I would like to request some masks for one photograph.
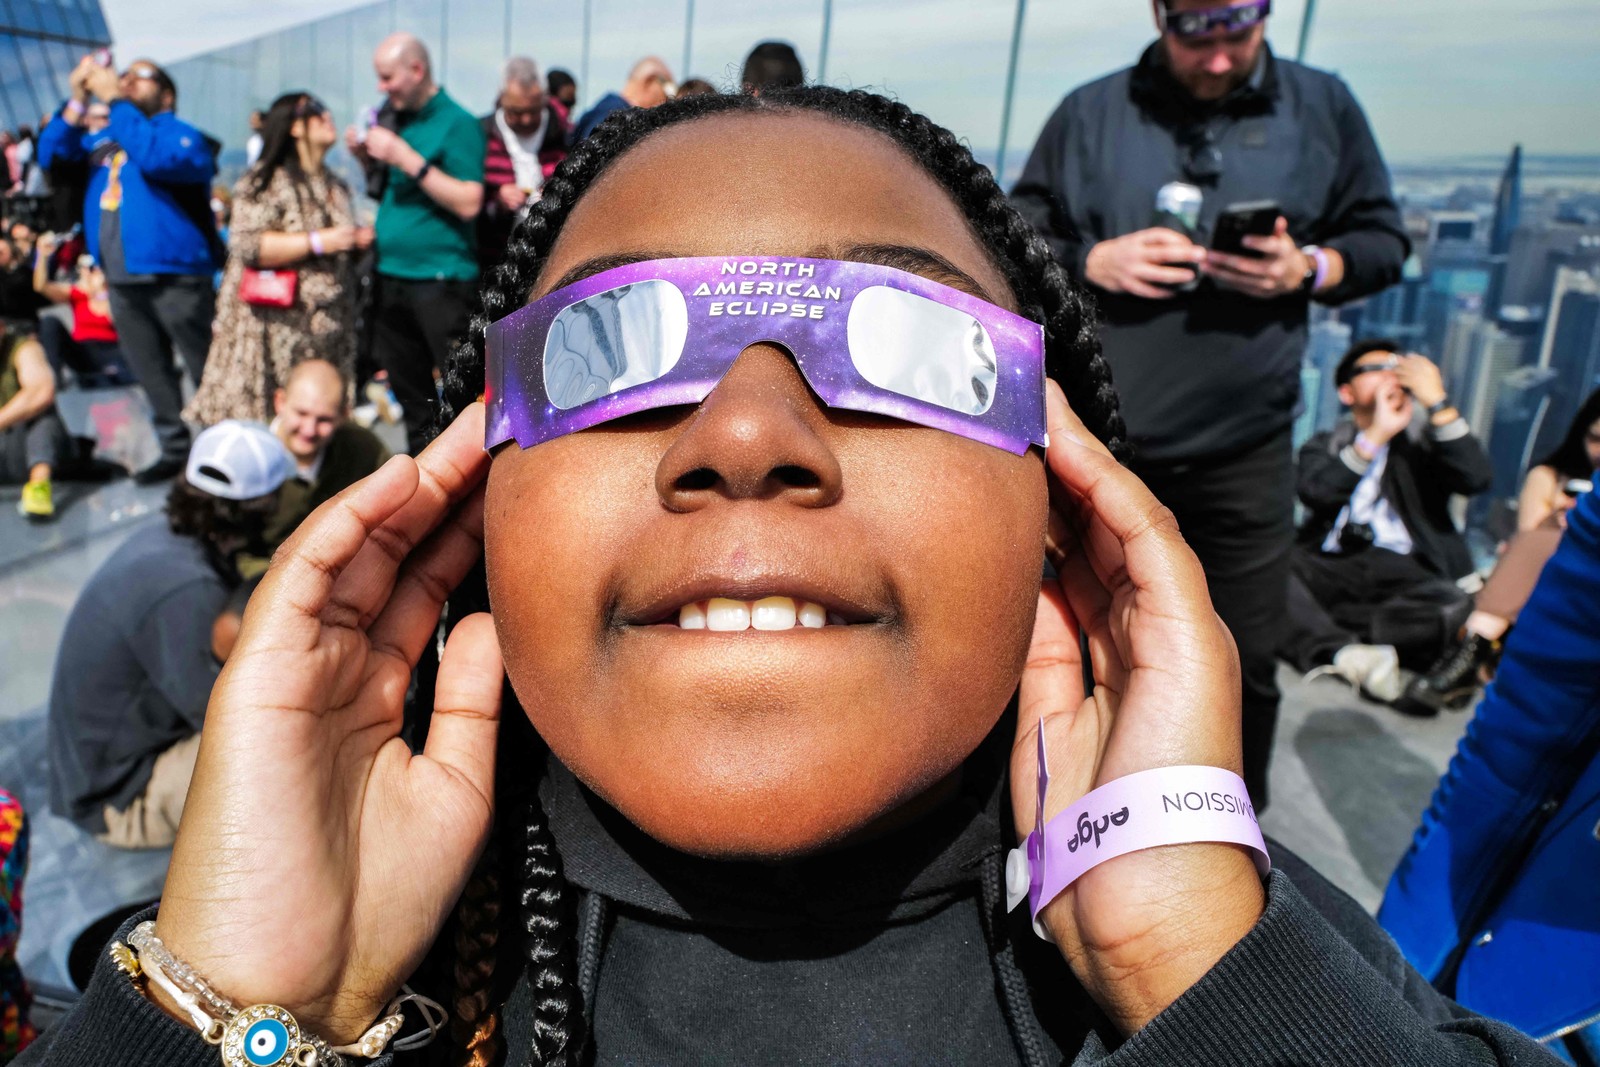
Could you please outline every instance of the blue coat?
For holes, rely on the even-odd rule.
[[[1542,1040],[1600,1020],[1600,627],[1600,493],[1588,493],[1569,514],[1567,531],[1512,632],[1498,671],[1386,892],[1378,917],[1413,965],[1470,1009],[1505,1021]]]
[[[210,185],[217,173],[216,142],[169,111],[149,117],[128,101],[113,102],[110,125],[97,135],[68,124],[57,113],[46,126],[40,138],[40,163],[46,167],[52,159],[84,160],[109,139],[119,146],[91,175],[85,206],[85,230],[90,253],[99,259],[100,213],[103,205],[119,204],[125,264],[129,274],[210,275],[221,266],[224,252],[209,209]]]

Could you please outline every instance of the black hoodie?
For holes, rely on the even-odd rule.
[[[1012,721],[1009,715],[966,766],[961,793],[937,812],[885,838],[787,864],[724,863],[683,856],[644,836],[553,761],[540,789],[569,881],[582,889],[577,910],[580,986],[594,1037],[590,1061],[599,1064],[941,1064],[1194,1065],[1543,1065],[1558,1061],[1505,1025],[1472,1016],[1428,987],[1361,908],[1276,844],[1266,912],[1256,927],[1189,991],[1136,1035],[1123,1041],[1074,980],[1056,950],[1032,934],[1021,910],[1005,915],[1000,877],[1010,836],[1003,772]],[[217,1051],[142,997],[103,960],[82,1003],[19,1061],[19,1067],[215,1067]],[[521,976],[507,998],[504,1031],[511,1064],[525,1064],[531,1031],[531,991]],[[403,1066],[414,1059],[383,1057],[374,1067]]]

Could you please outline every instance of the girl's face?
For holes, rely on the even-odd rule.
[[[1590,424],[1586,431],[1584,440],[1585,448],[1590,465],[1600,469],[1600,419]]]
[[[822,407],[782,348],[752,344],[701,406],[664,409],[522,449],[506,446],[493,460],[486,499],[486,561],[493,612],[510,679],[526,712],[559,759],[652,837],[685,851],[716,856],[776,857],[816,849],[874,824],[949,777],[994,725],[1014,691],[1026,654],[1038,596],[1047,503],[1043,465],[1036,449],[1021,457],[941,431]],[[783,255],[889,262],[1017,310],[1012,294],[947,193],[884,135],[820,116],[772,113],[708,118],[660,131],[619,159],[574,208],[541,275],[535,297],[628,257]],[[770,596],[820,603],[845,622],[824,627],[722,632],[678,628],[679,607],[721,596],[746,603]]]

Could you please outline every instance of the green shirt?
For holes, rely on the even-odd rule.
[[[475,220],[464,220],[432,199],[411,176],[391,165],[376,219],[377,270],[381,274],[412,280],[474,280],[477,276]],[[483,182],[486,144],[481,124],[441,88],[419,111],[398,113],[398,134],[435,169],[457,180]]]

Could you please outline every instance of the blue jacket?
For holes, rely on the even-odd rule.
[[[210,184],[217,173],[216,142],[169,111],[148,117],[127,100],[112,103],[110,124],[101,134],[93,134],[66,123],[58,112],[47,125],[40,139],[40,159],[45,167],[54,159],[88,159],[96,147],[110,140],[119,147],[91,175],[85,206],[85,227],[90,253],[99,259],[100,211],[115,206],[120,213],[125,264],[129,274],[211,275],[223,263],[224,253],[209,207]]]
[[[1568,515],[1568,529],[1509,638],[1501,665],[1387,890],[1378,918],[1416,968],[1469,1009],[1504,1020],[1542,1040],[1600,1020],[1600,664],[1600,493],[1588,493]]]

